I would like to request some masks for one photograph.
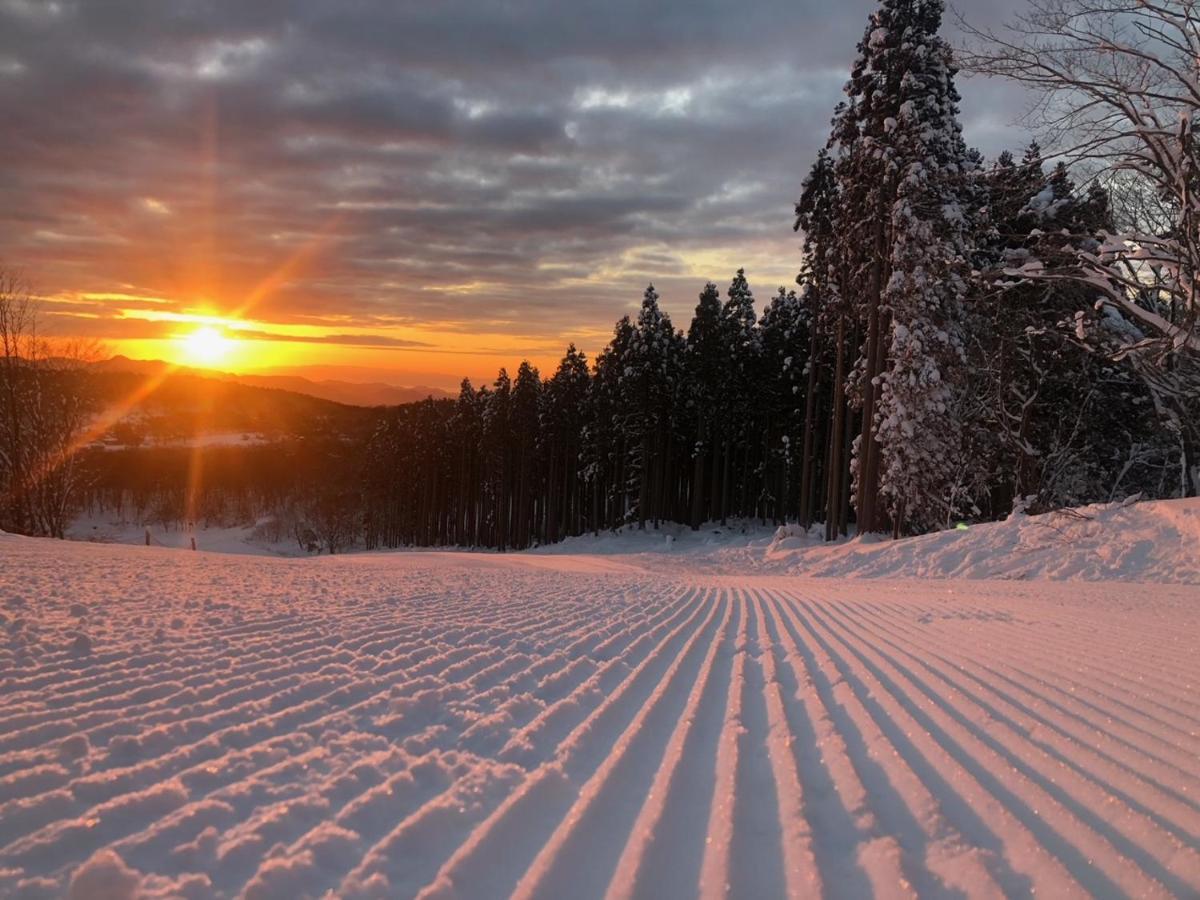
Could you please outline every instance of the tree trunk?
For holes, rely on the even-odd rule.
[[[839,522],[841,517],[840,500],[842,495],[843,461],[842,437],[844,429],[843,422],[845,411],[845,342],[846,320],[843,314],[838,321],[836,341],[836,356],[829,440],[829,463],[827,476],[826,500],[827,504],[826,541],[834,540],[839,535]]]
[[[878,499],[878,457],[880,449],[875,435],[874,421],[878,391],[875,381],[882,372],[883,340],[881,325],[881,300],[885,262],[885,240],[884,197],[881,192],[879,213],[876,218],[874,240],[875,249],[868,286],[868,322],[861,433],[861,451],[859,457],[857,503],[857,532],[863,534],[876,530],[876,511]]]

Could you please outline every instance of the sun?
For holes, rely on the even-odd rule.
[[[188,334],[182,336],[182,353],[186,361],[195,365],[212,366],[224,360],[234,348],[236,342],[214,327],[203,326]]]

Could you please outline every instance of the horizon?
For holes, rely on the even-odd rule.
[[[871,4],[838,8],[760,0],[732,14],[715,7],[586,6],[574,11],[596,27],[576,30],[537,4],[428,10],[367,3],[345,18],[286,1],[265,11],[175,10],[133,2],[120,10],[0,3],[0,106],[11,113],[9,178],[0,181],[0,240],[45,303],[46,323],[55,335],[99,339],[112,354],[247,374],[253,369],[338,366],[381,369],[389,379],[453,390],[464,376],[482,385],[526,358],[548,375],[570,342],[594,359],[620,315],[637,310],[644,285],[653,282],[677,325],[684,326],[707,280],[723,288],[743,266],[761,305],[781,285],[791,287],[802,260],[792,212],[808,162],[823,140]],[[989,156],[1011,145],[1024,94],[1011,86],[977,80],[961,83],[965,137]],[[993,22],[996,10],[979,1],[962,9],[975,21]]]

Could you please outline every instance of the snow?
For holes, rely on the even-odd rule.
[[[162,437],[148,436],[137,446],[149,448],[207,448],[229,446],[257,446],[269,443],[269,439],[262,434],[251,432],[213,432],[174,437]],[[99,441],[92,445],[104,450],[120,451],[130,448],[116,440],[111,442]]]
[[[894,541],[875,536],[825,543],[821,526],[806,534],[794,524],[780,528],[734,519],[725,527],[710,523],[698,531],[676,523],[638,530],[635,526],[578,537],[525,552],[524,557],[571,555],[582,568],[687,572],[769,574],[833,578],[922,578],[1117,581],[1200,585],[1200,499],[1102,504],[1033,516],[1014,514],[1005,522],[985,523]],[[184,529],[147,526],[99,514],[80,518],[68,531],[69,539],[94,543],[143,545],[148,527],[153,547],[187,549],[194,536],[199,551],[256,556],[300,557],[305,555],[289,535],[276,542],[265,539],[257,525]]]
[[[147,529],[150,533],[150,546],[189,550],[194,537],[199,550],[232,554],[298,556],[304,555],[296,541],[289,535],[283,540],[275,542],[263,538],[257,526],[235,525],[222,526],[164,527],[157,523],[144,524],[136,520],[135,516],[121,516],[108,512],[79,516],[66,531],[68,540],[107,544],[127,544],[144,545]]]
[[[0,536],[0,897],[391,897],[806,896],[1193,895],[1200,890],[1200,718],[1193,698],[1200,680],[1200,502],[1176,501],[1090,508],[1069,516],[1027,517],[903,542],[855,541],[821,547],[797,530],[737,528],[611,535],[521,554],[414,552],[289,559]]]
[[[786,571],[822,577],[898,577],[985,579],[1035,579],[1146,582],[1200,585],[1200,500],[1143,502],[1132,506],[1111,504],[1037,516],[1016,515],[1004,522],[974,525],[965,530],[949,530],[901,541],[855,541],[835,548],[815,547],[797,552],[781,540],[765,556]]]
[[[621,555],[628,565],[654,570],[755,573],[827,578],[898,578],[1118,581],[1200,585],[1200,499],[1102,504],[1032,516],[1017,514],[1002,522],[978,524],[895,541],[875,535],[826,544],[821,526],[806,534],[795,525],[774,529],[741,522],[724,529],[712,525],[696,532],[678,525],[663,529],[674,539],[669,553],[662,553],[663,533],[633,531],[572,539],[531,553]]]

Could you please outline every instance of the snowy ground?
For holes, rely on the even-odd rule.
[[[263,539],[254,526],[198,527],[191,528],[175,526],[164,528],[161,524],[137,522],[132,516],[119,517],[111,513],[97,513],[80,516],[67,530],[67,539],[74,541],[85,541],[90,543],[144,545],[146,532],[150,531],[150,545],[156,547],[190,549],[193,537],[199,550],[226,554],[287,556],[294,557],[305,555],[295,540],[290,538],[274,542]]]
[[[1034,516],[1015,515],[1004,521],[979,524],[896,541],[880,536],[825,543],[818,527],[809,535],[792,526],[776,530],[749,523],[735,523],[725,528],[709,525],[697,532],[683,526],[666,526],[662,533],[626,529],[623,533],[575,538],[534,552],[549,553],[622,555],[627,562],[660,571],[665,567],[682,572],[747,572],[841,578],[876,578],[905,577],[966,579],[1128,581],[1200,585],[1200,498],[1183,500],[1104,504]]]
[[[920,577],[965,579],[1128,581],[1200,585],[1200,499],[1100,505],[1035,516],[1016,515],[1004,521],[895,541],[880,537],[824,542],[817,527],[808,535],[793,526],[778,529],[755,522],[734,521],[723,527],[711,523],[697,531],[675,524],[579,537],[534,550],[529,554],[622,557],[627,565],[655,571],[776,574],[846,578]],[[252,555],[303,556],[291,537],[272,543],[255,526],[185,529],[147,525],[96,512],[75,522],[68,532],[70,540],[144,545],[148,526],[153,546],[189,548],[193,537],[199,550]]]
[[[521,554],[407,553],[290,560],[0,537],[0,897],[395,897],[796,896],[1196,895],[1200,890],[1200,590],[1195,585],[1098,582],[808,579],[784,575],[695,573],[680,553]],[[739,548],[690,554],[712,568]]]

